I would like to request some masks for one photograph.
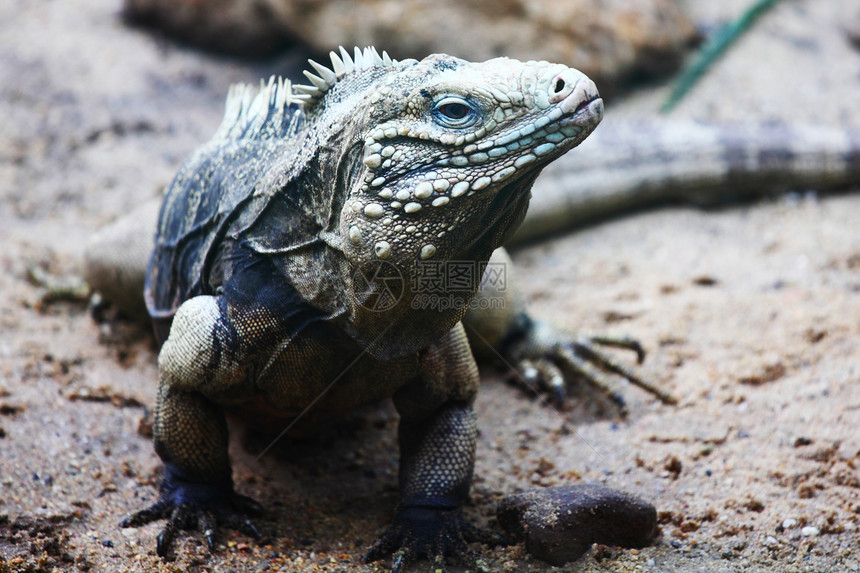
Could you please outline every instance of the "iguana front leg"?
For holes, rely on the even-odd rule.
[[[241,281],[258,279],[250,272],[224,285],[222,296],[196,296],[182,304],[174,317],[170,332],[159,353],[159,389],[154,428],[155,449],[165,463],[166,476],[158,503],[124,520],[122,526],[136,526],[163,518],[169,519],[158,538],[157,551],[162,557],[166,554],[177,531],[196,527],[203,531],[208,545],[213,547],[216,525],[237,529],[256,538],[257,532],[247,516],[260,512],[259,504],[234,492],[227,449],[228,439],[223,406],[242,403],[254,397],[256,376],[273,354],[275,348],[286,344],[319,314],[300,302],[297,292],[281,284],[277,293],[265,288],[251,289]],[[266,274],[265,264],[253,267]],[[262,304],[258,297],[265,297],[267,304]]]
[[[505,541],[502,535],[479,529],[465,522],[462,515],[462,506],[468,495],[473,473],[477,432],[476,419],[472,404],[478,385],[478,372],[462,327],[459,323],[446,338],[421,354],[421,374],[415,381],[401,389],[393,398],[401,418],[399,429],[401,502],[393,523],[367,553],[365,560],[371,562],[394,553],[393,572],[400,572],[414,559],[425,557],[433,560],[436,570],[444,570],[445,557],[455,557],[474,562],[475,558],[467,543],[476,542],[497,545]]]
[[[505,281],[492,281],[487,273],[478,293],[479,303],[474,305],[463,320],[473,348],[480,354],[494,355],[518,370],[520,382],[532,392],[547,391],[560,406],[566,399],[568,385],[577,380],[585,381],[597,392],[605,396],[618,407],[621,414],[627,414],[623,398],[611,389],[607,374],[616,374],[650,393],[665,403],[676,403],[673,397],[642,378],[632,369],[603,352],[600,347],[614,347],[634,351],[640,364],[646,354],[638,341],[629,338],[592,334],[574,335],[547,322],[534,319],[529,314],[513,279],[513,263],[503,248],[493,253],[487,272],[496,271],[495,277],[501,276],[499,269],[504,268]],[[483,298],[488,304],[480,304]]]
[[[216,529],[220,526],[238,530],[254,538],[260,537],[249,517],[262,514],[262,508],[253,499],[235,493],[227,451],[227,429],[222,409],[199,393],[176,391],[163,383],[159,393],[155,429],[155,448],[166,465],[159,500],[151,506],[138,512],[121,522],[120,527],[136,527],[160,519],[168,520],[157,539],[156,553],[163,558],[167,555],[179,530],[195,528],[202,532],[210,550],[214,550]]]
[[[224,526],[239,530],[255,538],[259,535],[248,517],[263,511],[255,501],[234,492],[228,453],[228,434],[224,411],[219,402],[247,399],[252,389],[248,386],[246,341],[239,342],[236,325],[228,319],[228,306],[223,297],[198,296],[183,303],[174,318],[170,333],[159,354],[159,384],[154,429],[155,450],[165,464],[165,476],[158,501],[153,505],[132,515],[121,523],[121,527],[134,527],[165,518],[167,522],[157,539],[157,555],[166,556],[179,530],[196,528],[203,532],[208,546],[213,550],[216,526]]]

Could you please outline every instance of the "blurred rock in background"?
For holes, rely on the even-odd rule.
[[[325,53],[332,48],[373,45],[397,58],[420,57],[439,52],[477,61],[504,55],[524,60],[541,59],[573,65],[597,81],[602,93],[612,93],[630,81],[674,71],[688,46],[696,40],[696,28],[674,0],[480,0],[468,2],[452,0],[125,0],[123,13],[127,21],[163,30],[168,35],[211,50],[250,57],[268,56],[292,43],[304,44],[313,52]]]

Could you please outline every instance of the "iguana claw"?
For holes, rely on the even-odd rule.
[[[168,476],[163,485],[159,500],[151,506],[135,513],[121,522],[120,527],[137,527],[161,519],[167,519],[167,522],[157,537],[156,552],[159,557],[165,558],[170,550],[179,530],[197,529],[202,532],[209,551],[215,551],[215,536],[218,526],[225,527],[239,531],[257,540],[261,537],[248,515],[262,515],[263,509],[257,502],[250,498],[236,493],[229,482],[224,484],[196,484],[172,478],[168,470]]]
[[[598,348],[602,346],[626,349],[636,353],[638,364],[644,360],[645,351],[637,341],[628,337],[615,337],[603,335],[592,335],[574,336],[558,329],[545,322],[528,319],[523,321],[519,335],[509,342],[506,349],[508,356],[517,367],[520,374],[519,380],[530,392],[547,391],[560,407],[566,400],[568,383],[574,379],[584,380],[617,407],[622,415],[626,415],[627,411],[623,398],[611,388],[607,373],[616,374],[651,394],[667,405],[678,403],[674,397],[645,380],[628,367],[620,363]]]
[[[369,563],[393,554],[392,573],[403,573],[412,561],[424,557],[433,560],[433,571],[445,571],[446,557],[454,557],[466,562],[471,570],[486,570],[475,552],[468,547],[468,543],[477,542],[492,546],[509,544],[510,540],[501,534],[477,528],[465,522],[460,509],[449,510],[430,508],[406,508],[400,510],[393,523],[374,543],[364,557],[364,562]]]

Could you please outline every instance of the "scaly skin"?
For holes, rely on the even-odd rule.
[[[164,557],[179,530],[198,526],[212,547],[217,524],[255,533],[245,515],[257,506],[233,491],[224,415],[228,409],[246,416],[325,418],[391,396],[400,415],[401,503],[393,525],[371,549],[368,560],[395,553],[395,571],[413,559],[427,556],[441,566],[447,556],[468,557],[468,541],[501,542],[501,538],[464,524],[460,512],[471,482],[476,434],[473,403],[478,386],[477,370],[461,320],[479,287],[480,270],[523,220],[533,183],[542,168],[582,141],[602,118],[602,103],[591,80],[565,65],[500,59],[474,64],[443,55],[397,62],[357,48],[354,56],[332,54],[332,70],[315,64],[310,87],[272,81],[258,93],[243,85],[231,91],[225,120],[213,139],[186,162],[171,185],[160,211],[155,246],[146,277],[145,299],[160,342],[159,387],[154,430],[155,449],[167,467],[160,501],[123,522],[127,527],[167,518],[156,549]],[[585,342],[573,342],[548,327],[527,319],[519,302],[510,298],[496,318],[498,340],[513,362],[539,359],[546,370],[555,361],[572,369],[588,360],[611,371],[620,371]],[[459,288],[445,288],[446,306],[422,306],[428,264],[470,263],[477,274]],[[394,297],[384,298],[392,278],[400,278]]]

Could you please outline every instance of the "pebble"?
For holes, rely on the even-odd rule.
[[[595,543],[630,548],[643,547],[652,541],[657,532],[656,511],[654,506],[625,492],[594,484],[578,484],[536,489],[505,497],[500,503],[497,512],[498,521],[507,531],[525,542],[527,551],[534,556],[556,566],[578,559]]]
[[[788,529],[792,528],[798,524],[797,520],[793,518],[786,518],[782,523],[783,530],[784,529]]]
[[[820,531],[817,527],[811,526],[806,526],[801,529],[801,535],[805,537],[811,537],[820,535]]]

